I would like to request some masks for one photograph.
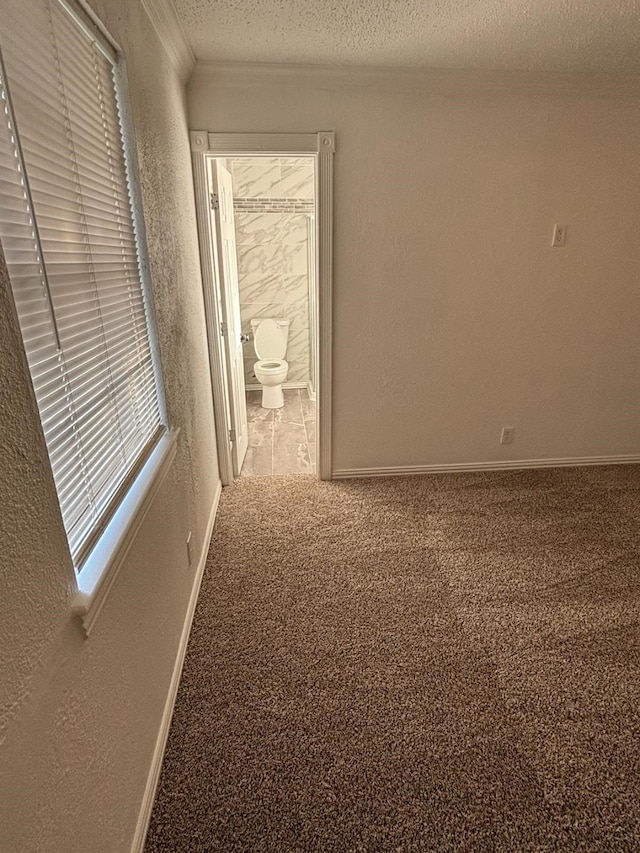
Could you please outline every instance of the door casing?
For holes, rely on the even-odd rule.
[[[316,330],[315,338],[317,371],[316,414],[318,440],[317,469],[320,480],[332,480],[332,301],[333,279],[333,157],[335,150],[335,133],[326,131],[309,134],[294,134],[216,133],[204,131],[191,131],[190,135],[203,288],[219,467],[223,485],[230,485],[234,479],[231,448],[229,441],[230,405],[227,387],[227,365],[221,335],[223,316],[217,254],[211,225],[208,171],[208,161],[212,158],[246,156],[256,157],[265,156],[276,157],[313,156],[315,160],[316,298]]]

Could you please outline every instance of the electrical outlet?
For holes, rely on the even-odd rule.
[[[189,531],[186,541],[186,545],[188,561],[188,565],[191,566],[192,562],[191,542],[192,538],[192,531]]]
[[[554,226],[552,241],[552,247],[564,247],[566,243],[566,236],[567,226],[558,224]]]
[[[513,442],[514,428],[512,427],[504,427],[502,430],[500,443],[504,445],[506,444],[510,444]]]

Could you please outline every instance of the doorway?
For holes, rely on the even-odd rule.
[[[316,472],[315,351],[316,347],[315,300],[315,165],[313,157],[239,157],[215,159],[216,183],[231,182],[235,239],[231,247],[237,258],[237,275],[231,285],[238,288],[246,412],[239,416],[242,431],[246,419],[247,442],[238,445],[245,454],[236,474],[243,477]],[[272,401],[274,386],[261,385],[262,372],[256,370],[257,359],[276,358],[276,353],[260,347],[260,329],[269,324],[276,335],[276,346],[282,344],[286,370],[275,405]],[[220,206],[216,214],[221,227],[224,213]]]
[[[220,470],[224,485],[239,476],[302,472],[315,473],[322,479],[331,479],[331,390],[332,178],[335,141],[333,133],[268,135],[191,132],[199,234]],[[257,356],[254,337],[264,319],[278,326],[286,337],[288,373],[282,385],[283,405],[276,408],[263,408],[262,386],[253,371]]]

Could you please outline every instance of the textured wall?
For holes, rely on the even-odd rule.
[[[186,536],[193,530],[193,553],[199,555],[218,479],[183,89],[139,3],[126,0],[97,0],[92,4],[127,54],[163,365],[171,423],[181,429],[177,458],[143,525],[89,639],[85,640],[67,605],[73,574],[4,269],[0,268],[0,506],[0,681],[2,688],[0,711],[0,849],[14,853],[115,853],[129,851],[196,569],[187,565]]]
[[[308,218],[313,209],[314,173],[312,160],[301,158],[243,158],[227,160],[233,179],[240,300],[243,332],[251,332],[251,319],[258,317],[284,318],[290,321],[287,355],[289,383],[307,383],[310,378],[309,267],[308,262]],[[260,387],[253,372],[256,356],[252,341],[244,345],[245,382]]]
[[[420,74],[250,71],[223,67],[197,70],[189,86],[190,126],[221,131],[336,131],[334,282],[334,469],[626,454],[639,453],[640,349],[640,291],[637,284],[640,261],[640,150],[636,141],[640,112],[639,86],[603,85],[597,80],[530,75]],[[568,225],[566,248],[550,248],[553,223]],[[499,445],[501,426],[516,428],[514,444]]]

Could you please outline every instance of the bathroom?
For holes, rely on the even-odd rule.
[[[312,473],[316,472],[315,335],[315,280],[314,159],[309,157],[243,157],[226,158],[226,166],[232,177],[241,321],[243,337],[244,374],[247,404],[248,446],[240,476],[267,476],[275,474]],[[256,378],[256,361],[271,365],[274,358],[286,360],[287,367],[284,381],[278,389],[265,386],[264,371]],[[270,340],[265,352],[255,339],[264,340],[267,327],[275,332],[278,341],[274,351]],[[276,322],[259,325],[263,319]]]

